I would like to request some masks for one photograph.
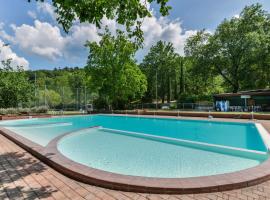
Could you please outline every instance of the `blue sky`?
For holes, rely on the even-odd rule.
[[[168,2],[173,8],[170,14],[170,18],[175,18],[179,17],[183,22],[183,27],[187,29],[201,29],[205,28],[207,29],[214,30],[221,21],[225,18],[230,18],[235,15],[240,13],[243,8],[247,5],[252,5],[250,4],[258,3],[262,4],[265,10],[270,11],[270,0],[172,0]]]
[[[62,29],[55,20],[55,16],[52,6],[48,3],[36,3],[35,0],[28,4],[26,0],[15,0],[9,1],[1,0],[0,15],[0,44],[7,43],[11,45],[1,50],[0,59],[12,57],[14,61],[14,65],[24,65],[31,69],[52,69],[56,67],[75,66],[84,66],[87,59],[87,50],[83,45],[86,40],[95,41],[99,40],[98,31],[94,25],[75,23],[69,34],[64,33]],[[196,33],[197,30],[205,29],[213,31],[224,18],[229,18],[240,13],[244,6],[254,3],[261,3],[266,11],[270,11],[270,0],[174,0],[170,0],[169,3],[173,8],[166,19],[160,17],[156,11],[157,7],[153,6],[155,15],[152,19],[147,19],[143,27],[145,34],[145,48],[137,54],[137,59],[141,60],[153,44],[159,40],[165,40],[173,43],[178,53],[183,54],[183,49],[186,39],[190,36]],[[108,25],[112,31],[116,29],[117,25],[114,21],[105,19],[104,24]]]

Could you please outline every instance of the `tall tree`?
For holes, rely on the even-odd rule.
[[[18,66],[15,70],[11,67],[11,59],[6,60],[2,61],[2,68],[0,68],[0,107],[4,108],[22,106],[29,106],[30,102],[33,97],[33,88],[31,84],[29,82],[25,72],[24,72],[23,68]]]
[[[146,99],[151,100],[156,98],[156,91],[158,96],[163,102],[166,100],[169,102],[170,100],[174,99],[178,92],[178,87],[180,71],[179,71],[181,63],[181,57],[176,53],[172,43],[162,42],[164,41],[160,41],[153,45],[141,64],[141,68],[147,77],[148,83],[148,90]]]
[[[44,105],[50,107],[48,108],[53,108],[61,103],[61,97],[59,93],[58,93],[53,90],[42,90],[39,92],[39,96],[40,102],[44,101]]]
[[[136,51],[135,44],[129,41],[123,32],[117,30],[117,35],[115,36],[112,35],[107,31],[103,36],[99,43],[95,42],[88,42],[86,46],[89,47],[89,53],[88,62],[86,67],[86,71],[91,77],[91,83],[94,89],[99,93],[100,99],[98,99],[111,105],[115,108],[123,108],[125,104],[131,101],[139,99],[143,96],[147,88],[147,82],[145,76],[141,71],[137,65],[134,58]]]
[[[236,93],[240,89],[248,89],[258,87],[264,87],[269,86],[269,81],[258,81],[257,79],[258,75],[265,77],[270,73],[269,69],[270,43],[270,18],[268,13],[262,9],[261,5],[256,4],[244,8],[239,17],[235,17],[229,20],[224,20],[218,27],[213,35],[208,34],[203,31],[190,38],[185,48],[187,56],[191,57],[197,64],[198,72],[208,72],[208,75],[218,74],[221,75],[229,89]]]

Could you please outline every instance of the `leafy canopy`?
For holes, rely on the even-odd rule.
[[[39,100],[40,102],[45,101],[46,106],[49,106],[47,107],[52,108],[60,104],[61,102],[61,98],[60,94],[53,90],[43,90],[39,91]]]
[[[140,44],[143,40],[143,34],[141,28],[141,19],[151,16],[151,12],[147,9],[147,4],[155,2],[160,5],[160,12],[162,16],[168,15],[169,11],[171,7],[167,5],[168,0],[52,0],[53,5],[58,16],[57,19],[58,23],[62,25],[65,31],[67,32],[77,18],[81,22],[87,22],[92,23],[99,27],[101,26],[102,20],[105,17],[109,19],[114,19],[120,24],[125,26],[131,37],[134,36]],[[44,0],[35,0],[38,1],[44,2]],[[28,0],[29,3],[32,0]]]
[[[199,33],[189,39],[185,48],[186,55],[192,59],[194,65],[197,69],[197,73],[207,77],[217,74],[221,75],[224,80],[227,87],[234,92],[236,92],[240,89],[250,89],[258,87],[265,87],[269,86],[270,62],[269,63],[270,51],[270,17],[268,13],[262,9],[262,5],[256,4],[244,8],[239,18],[233,18],[229,20],[224,20],[218,27],[213,35],[209,34],[204,31],[198,32]],[[257,78],[261,76],[261,80]]]
[[[11,66],[11,59],[6,60],[2,61],[2,68],[0,68],[0,107],[5,108],[21,106],[28,106],[27,104],[29,103],[32,98],[32,94],[31,91],[33,87],[32,86],[28,81],[28,78],[22,67],[18,67],[15,71]]]
[[[176,53],[172,43],[162,42],[164,41],[159,41],[154,45],[153,45],[141,64],[141,68],[146,75],[147,76],[148,84],[147,99],[156,99],[156,91],[158,97],[164,102],[165,98],[167,98],[168,103],[171,99],[173,89],[174,87],[174,96],[178,95],[176,90],[175,92],[175,88],[178,83],[179,77],[179,68],[180,64],[179,55]]]
[[[147,82],[145,76],[141,71],[137,65],[134,58],[136,52],[136,48],[134,43],[130,42],[126,37],[122,31],[118,31],[116,36],[111,35],[107,30],[99,43],[95,42],[88,42],[86,46],[89,47],[89,53],[88,62],[86,68],[87,73],[91,76],[91,83],[93,87],[98,93],[101,98],[98,100],[105,102],[105,104],[110,105],[117,108],[123,108],[125,104],[129,102],[138,98],[139,99],[143,96],[147,88]]]

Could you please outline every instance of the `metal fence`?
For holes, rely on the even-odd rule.
[[[90,89],[86,87],[75,88],[61,87],[49,87],[44,86],[40,87],[37,87],[32,90],[34,98],[31,101],[29,107],[36,107],[43,106],[47,107],[51,110],[56,110],[73,111],[84,110],[87,104],[92,103],[93,101],[93,96]]]
[[[174,110],[193,111],[213,111],[214,109],[214,104],[212,103],[156,103],[140,103],[136,104],[132,104],[128,106],[128,109],[153,109]]]

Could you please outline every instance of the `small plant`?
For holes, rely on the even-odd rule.
[[[31,111],[31,109],[27,108],[19,108],[18,111],[19,113],[24,114],[29,114]]]
[[[7,112],[6,109],[2,108],[0,110],[0,115],[4,115],[8,113]]]
[[[177,103],[175,102],[171,103],[170,104],[170,109],[177,109]]]
[[[47,113],[48,111],[48,107],[45,106],[41,106],[36,108],[36,113]]]
[[[29,110],[31,110],[31,113],[37,113],[37,111],[38,107],[33,107]]]
[[[38,107],[33,107],[30,109],[31,113],[38,113],[36,114],[41,113],[47,113],[48,111],[48,107],[44,106],[40,106]]]
[[[16,108],[7,108],[6,110],[6,114],[18,114],[18,109]]]

